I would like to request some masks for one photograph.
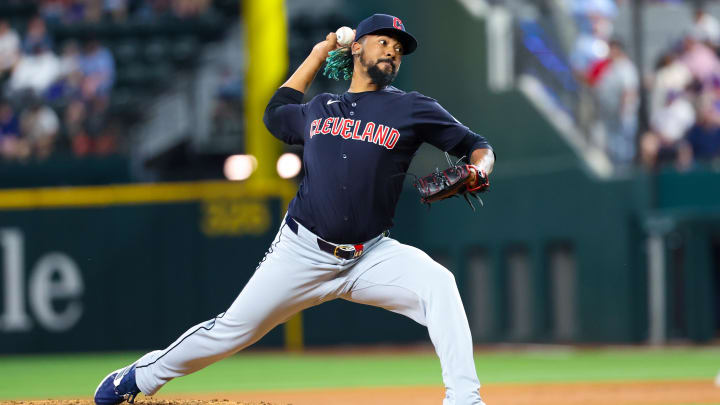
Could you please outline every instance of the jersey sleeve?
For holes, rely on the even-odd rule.
[[[267,105],[263,119],[265,125],[272,135],[284,142],[288,144],[295,145],[304,143],[304,132],[307,108],[307,104],[302,104],[303,93],[294,89],[286,87],[281,87],[275,93]]]
[[[413,102],[412,119],[414,129],[421,139],[444,151],[449,151],[463,140],[470,130],[456,119],[435,100],[431,98],[418,93],[412,93],[415,97]]]

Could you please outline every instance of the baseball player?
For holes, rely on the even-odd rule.
[[[303,96],[331,51],[338,49],[336,35],[331,33],[313,48],[309,56],[273,96],[266,109],[264,121],[272,135],[287,143],[304,145],[304,178],[275,238],[252,277],[226,312],[191,328],[165,349],[148,353],[127,367],[112,372],[102,380],[95,393],[96,404],[114,404],[133,400],[139,392],[151,396],[172,379],[190,374],[247,347],[299,311],[336,298],[381,307],[406,316],[426,326],[440,360],[446,392],[443,405],[482,405],[474,362],[470,329],[453,275],[422,251],[390,238],[388,233],[402,186],[403,176],[419,146],[427,142],[458,157],[468,156],[476,178],[491,173],[495,158],[488,142],[457,121],[434,100],[416,92],[407,93],[390,85],[397,74],[403,57],[416,49],[418,41],[406,30],[400,18],[377,13],[357,25],[354,41],[346,52],[351,59],[352,78],[349,90],[343,94],[322,94],[303,104]]]

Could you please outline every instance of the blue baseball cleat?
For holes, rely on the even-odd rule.
[[[127,400],[130,403],[134,403],[134,399],[141,392],[136,384],[135,375],[135,362],[127,367],[113,371],[101,381],[95,392],[94,397],[95,404],[100,405],[113,405],[121,403]]]

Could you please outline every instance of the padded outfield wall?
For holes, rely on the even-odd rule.
[[[0,345],[2,352],[21,352],[161,348],[187,328],[224,310],[246,283],[272,240],[294,186],[286,183],[282,189],[255,188],[245,185],[222,182],[12,190],[0,191],[0,251],[2,258]],[[607,183],[590,182],[580,173],[555,173],[550,185],[530,179],[496,179],[492,192],[484,195],[485,207],[474,214],[459,200],[447,201],[428,210],[419,204],[412,190],[404,190],[392,236],[426,250],[456,274],[477,342],[641,342],[647,338],[646,285],[642,227],[643,211],[632,206],[647,187],[641,180]],[[707,244],[719,224],[700,207],[709,190],[720,190],[717,174],[697,173],[691,176],[665,175],[658,180],[681,192],[658,195],[666,209],[650,212],[676,219],[675,244],[667,247],[672,258],[682,245],[688,250],[679,262],[672,261],[668,267],[669,285],[668,329],[671,337],[703,341],[715,335],[712,246]],[[305,345],[427,342],[426,329],[394,313],[336,300],[303,312],[301,332]],[[281,347],[288,341],[287,327],[279,327],[262,340],[258,345]]]

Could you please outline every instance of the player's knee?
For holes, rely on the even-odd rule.
[[[430,272],[432,275],[430,279],[444,285],[447,284],[455,285],[455,278],[452,272],[442,265],[434,261],[430,256],[423,252],[422,252],[426,257],[431,264],[430,268]]]
[[[215,326],[220,329],[216,332],[223,337],[222,342],[226,343],[226,350],[229,352],[234,352],[242,349],[254,343],[264,336],[271,328],[267,323],[258,318],[249,317],[243,320],[228,318],[218,319],[218,324]]]
[[[434,291],[443,290],[452,290],[456,288],[456,282],[455,277],[451,271],[439,265],[434,269],[432,276],[429,281]]]
[[[230,317],[218,318],[216,321],[218,328],[229,335],[237,335],[244,338],[249,334],[249,332],[258,330],[262,323],[262,319],[251,314],[241,319],[234,317]]]
[[[447,269],[443,268],[442,277],[442,281],[444,286],[454,289],[456,288],[456,281],[455,277],[453,273]]]

